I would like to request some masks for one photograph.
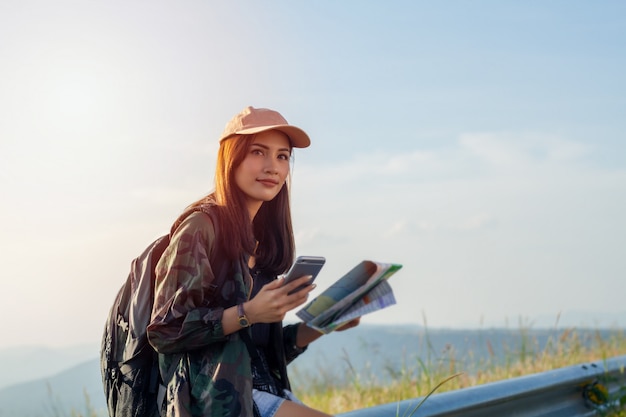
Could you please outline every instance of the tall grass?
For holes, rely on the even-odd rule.
[[[454,346],[448,345],[442,352],[435,352],[427,338],[427,351],[425,355],[404,358],[400,366],[394,368],[389,367],[385,370],[390,377],[382,384],[371,371],[357,372],[350,362],[349,355],[343,352],[348,371],[348,383],[337,383],[337,378],[327,370],[321,370],[318,376],[313,378],[305,389],[296,389],[296,393],[308,406],[333,414],[425,396],[437,388],[437,392],[461,389],[482,384],[556,369],[587,362],[599,361],[626,354],[626,335],[623,330],[616,330],[605,337],[598,331],[580,331],[574,328],[555,332],[542,347],[528,327],[520,327],[522,336],[518,346],[504,346],[505,356],[497,355],[489,340],[485,341],[489,354],[487,358],[476,359],[472,353],[460,358]],[[615,415],[626,416],[623,412]]]

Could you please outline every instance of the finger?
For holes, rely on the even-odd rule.
[[[305,298],[299,298],[296,300],[292,301],[287,304],[286,305],[286,310],[289,311],[293,310],[303,305],[307,300],[306,296]]]
[[[285,291],[290,292],[295,289],[301,286],[309,286],[307,285],[311,283],[313,277],[311,275],[307,275],[300,277],[284,285]]]
[[[298,287],[288,293],[287,296],[291,298],[301,297],[305,299],[305,301],[308,297],[310,292],[311,292],[316,288],[316,284],[312,283],[309,283],[301,287]]]
[[[271,281],[263,286],[264,289],[268,289],[268,290],[272,289],[276,289],[281,287],[284,283],[284,278],[285,277],[281,276],[280,277],[272,281]]]
[[[289,310],[291,310],[299,306],[300,306],[308,301],[310,291],[315,288],[315,284],[311,284],[313,285],[308,286],[297,292],[288,296],[289,300],[287,304]]]

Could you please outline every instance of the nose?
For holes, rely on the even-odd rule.
[[[265,172],[268,174],[277,174],[278,172],[278,170],[276,166],[276,162],[272,159],[268,159],[265,166]]]

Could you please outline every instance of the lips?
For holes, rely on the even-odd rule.
[[[278,185],[279,183],[278,181],[270,178],[261,178],[256,181],[266,186],[271,187]]]

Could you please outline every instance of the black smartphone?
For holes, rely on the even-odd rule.
[[[305,275],[311,275],[312,277],[308,284],[312,283],[325,263],[325,258],[317,256],[299,256],[286,274],[284,280],[284,285],[293,280],[301,277]],[[289,292],[290,295],[304,288],[307,285],[303,285]]]

